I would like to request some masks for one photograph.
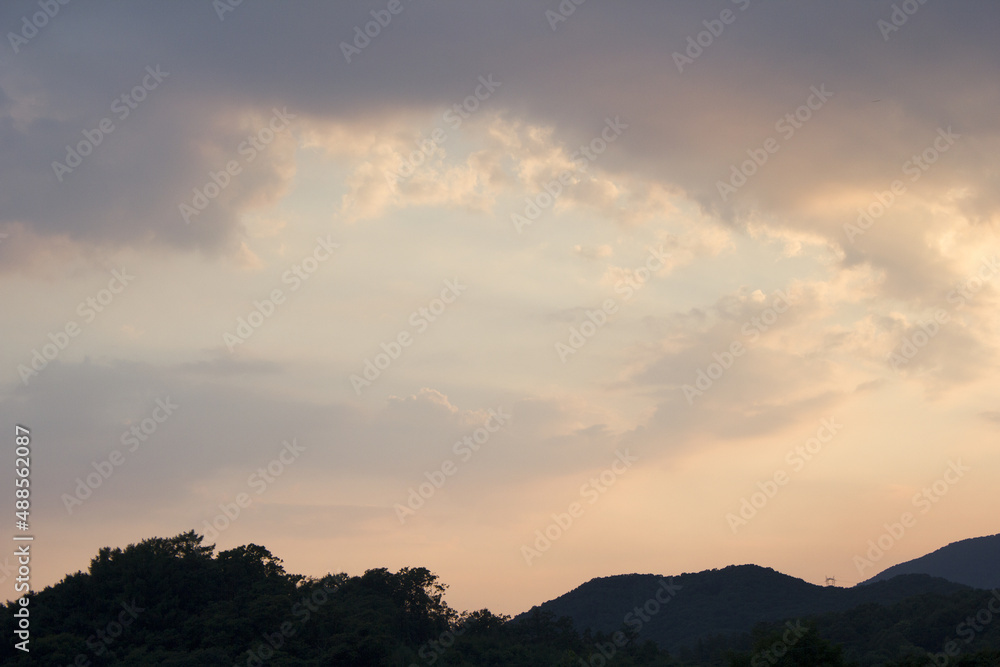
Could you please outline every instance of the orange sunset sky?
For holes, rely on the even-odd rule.
[[[31,429],[32,586],[38,590],[86,566],[99,549],[194,529],[222,548],[261,543],[302,575],[424,566],[450,586],[449,605],[515,615],[597,576],[636,572],[668,575],[754,562],[821,585],[829,575],[846,586],[956,540],[998,532],[1000,291],[1000,57],[995,38],[1000,6],[969,2],[630,1],[267,3],[196,2],[70,3],[36,26],[37,2],[4,2],[0,51],[0,419],[8,444],[0,495],[13,511],[14,424]],[[7,597],[14,597],[11,555],[0,569]]]

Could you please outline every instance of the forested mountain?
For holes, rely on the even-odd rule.
[[[405,568],[395,573],[374,568],[359,576],[333,574],[317,579],[286,573],[279,560],[263,547],[251,544],[215,554],[194,531],[171,538],[151,538],[123,549],[102,548],[85,573],[79,572],[29,597],[31,641],[29,654],[14,649],[16,601],[7,604],[1,623],[6,640],[0,652],[0,665],[67,665],[246,666],[381,665],[574,665],[595,651],[594,642],[610,642],[612,638],[577,634],[568,620],[558,621],[547,614],[535,614],[519,624],[485,610],[459,614],[442,600],[447,587],[425,568]],[[615,647],[615,665],[666,665],[666,656],[651,644],[642,649],[633,642]]]
[[[638,629],[637,640],[651,640],[683,661],[698,664],[729,665],[729,652],[750,651],[752,637],[760,645],[762,636],[784,636],[789,621],[816,627],[820,637],[842,647],[845,661],[866,666],[885,665],[919,656],[923,667],[931,666],[926,654],[942,654],[952,641],[956,653],[977,664],[968,654],[993,648],[982,664],[1000,667],[1000,592],[979,590],[926,575],[903,575],[884,582],[846,588],[817,586],[761,566],[743,565],[664,578],[654,575],[623,575],[595,579],[562,596],[531,609],[532,613],[543,612],[572,619],[575,629],[609,631],[623,626]],[[673,593],[668,602],[657,606],[655,592],[669,587]],[[951,658],[947,665],[964,664]]]
[[[788,667],[874,665],[909,667],[929,664],[927,654],[944,651],[951,641],[958,656],[946,663],[958,667],[1000,666],[1000,623],[985,622],[985,612],[1000,618],[1000,596],[919,575],[851,589],[821,588],[757,566],[740,566],[664,579],[647,574],[598,579],[514,619],[484,610],[459,613],[444,602],[446,587],[426,568],[372,569],[359,576],[335,574],[312,578],[285,572],[280,559],[253,543],[218,553],[193,531],[170,538],[151,538],[124,548],[101,548],[86,571],[68,575],[60,583],[29,595],[30,654],[15,649],[19,602],[8,602],[0,622],[6,641],[0,651],[0,665],[100,665],[299,667],[326,665],[411,667],[427,665],[576,667],[582,665],[685,667]]]
[[[656,575],[621,575],[594,579],[559,597],[540,605],[534,609],[572,618],[577,628],[611,631],[627,624],[641,622],[640,637],[651,640],[671,651],[693,646],[697,641],[720,635],[732,635],[750,631],[756,623],[811,616],[832,611],[843,611],[869,603],[889,604],[925,593],[949,594],[964,590],[964,586],[923,575],[909,575],[873,586],[848,588],[818,586],[764,567],[753,565],[741,565],[671,577],[668,581],[676,590],[667,604],[649,604],[650,609],[661,607],[645,621],[634,612],[653,597],[664,579]]]
[[[970,586],[975,588],[988,589],[1000,588],[1000,534],[973,538],[952,543],[924,556],[890,567],[863,583],[869,583],[886,580],[902,574],[927,574]]]

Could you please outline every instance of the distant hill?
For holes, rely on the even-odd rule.
[[[214,545],[203,545],[203,537],[191,531],[169,538],[150,538],[123,548],[101,547],[87,571],[70,574],[57,584],[25,595],[26,604],[9,600],[0,614],[0,665],[86,665],[116,667],[189,667],[241,665],[245,667],[404,667],[408,665],[474,665],[484,667],[537,667],[541,665],[575,665],[594,654],[596,641],[615,647],[614,659],[606,667],[662,666],[668,664],[665,652],[649,647],[612,645],[610,636],[582,638],[569,622],[539,616],[521,625],[485,610],[458,613],[442,600],[446,587],[426,568],[403,568],[394,573],[382,568],[368,569],[363,575],[329,574],[319,579],[285,572],[280,560],[260,545],[249,544],[216,553]]]
[[[890,567],[862,584],[888,580],[901,574],[926,574],[980,589],[991,589],[1000,588],[1000,534],[967,539],[952,543],[924,556]]]
[[[650,574],[635,574],[596,578],[561,596],[532,609],[570,617],[577,629],[610,632],[626,626],[638,630],[641,639],[647,639],[672,652],[721,635],[728,636],[750,632],[756,624],[844,611],[867,604],[889,605],[915,596],[931,593],[945,595],[967,590],[965,586],[925,575],[906,575],[884,582],[850,588],[818,586],[764,567],[753,565],[740,565],[666,578]],[[670,598],[661,584],[663,579],[680,586]],[[656,598],[657,591],[670,602],[645,605]]]
[[[925,667],[940,663],[946,646],[961,653],[948,667],[1000,667],[1000,622],[992,622],[1000,591],[984,591],[925,575],[906,575],[849,589],[817,586],[763,567],[742,565],[669,578],[634,574],[594,580],[513,620],[485,609],[458,613],[444,602],[445,586],[426,568],[368,569],[363,575],[329,574],[319,579],[285,572],[280,560],[260,545],[250,544],[219,552],[192,530],[170,538],[150,538],[123,548],[101,547],[88,568],[23,598],[28,604],[10,600],[0,614],[0,634],[18,640],[0,643],[0,665],[85,665],[179,667],[210,665],[401,667],[408,665],[475,665],[479,667],[519,667],[595,665],[610,667],[789,667]],[[779,661],[775,649],[780,643],[787,650]]]

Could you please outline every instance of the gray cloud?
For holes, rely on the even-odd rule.
[[[822,188],[865,188],[890,180],[914,147],[911,138],[949,124],[982,140],[996,141],[996,90],[986,85],[999,62],[988,28],[999,8],[928,4],[886,42],[875,24],[891,12],[891,3],[751,3],[744,13],[732,3],[636,3],[583,6],[553,32],[544,16],[545,4],[465,2],[409,3],[349,65],[338,46],[379,7],[305,2],[292,6],[245,2],[220,21],[209,2],[104,4],[68,6],[0,71],[2,223],[21,222],[41,237],[65,235],[83,243],[232,251],[240,234],[240,214],[283,193],[295,163],[288,147],[273,146],[247,167],[193,225],[184,225],[176,208],[236,154],[252,125],[237,126],[248,112],[265,120],[271,108],[287,106],[304,125],[329,120],[370,122],[409,109],[441,109],[469,94],[478,76],[493,72],[505,82],[502,105],[533,121],[556,127],[557,139],[571,146],[591,138],[607,116],[621,115],[633,124],[618,150],[602,158],[602,168],[623,174],[641,173],[682,189],[707,209],[737,219],[752,201],[839,240],[837,227],[801,219],[801,204]],[[803,103],[812,85],[827,84],[836,96],[790,139],[738,197],[723,205],[715,183],[774,131],[774,122]],[[112,101],[140,81],[146,65],[159,65],[171,74],[62,184],[56,181],[50,164],[110,112]],[[940,192],[960,181],[971,187],[962,209],[979,221],[996,214],[995,176],[982,168],[995,150],[929,174],[924,185]],[[681,74],[671,56],[728,6],[737,19]],[[0,25],[16,25],[28,5],[8,2],[0,12]],[[948,43],[949,61],[945,68],[928,44]],[[879,258],[866,252],[852,260]]]

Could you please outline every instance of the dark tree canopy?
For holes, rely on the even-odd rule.
[[[30,655],[16,650],[10,640],[0,650],[0,665],[138,665],[177,666],[230,665],[300,667],[325,665],[366,666],[594,666],[841,667],[860,664],[905,667],[929,664],[928,656],[956,637],[956,623],[981,611],[991,598],[983,591],[919,594],[886,604],[867,603],[850,610],[758,624],[752,632],[726,631],[724,625],[702,627],[695,639],[672,655],[625,623],[615,630],[596,631],[570,618],[537,608],[514,619],[485,609],[458,613],[443,600],[447,587],[428,568],[370,569],[359,576],[332,573],[320,578],[286,573],[281,560],[264,547],[252,543],[217,553],[193,530],[170,538],[153,537],[123,548],[101,547],[86,571],[69,574],[60,583],[29,595],[31,627]],[[971,667],[1000,665],[1000,621],[985,628],[948,665]],[[693,608],[733,599],[732,591],[754,586],[754,572],[743,582],[738,571],[726,571],[727,586],[690,587]],[[0,624],[6,637],[14,637],[16,601],[7,604]],[[732,609],[713,618],[724,623],[753,609]],[[606,604],[616,591],[607,581],[599,593]],[[639,575],[627,575],[610,584],[628,582]]]

